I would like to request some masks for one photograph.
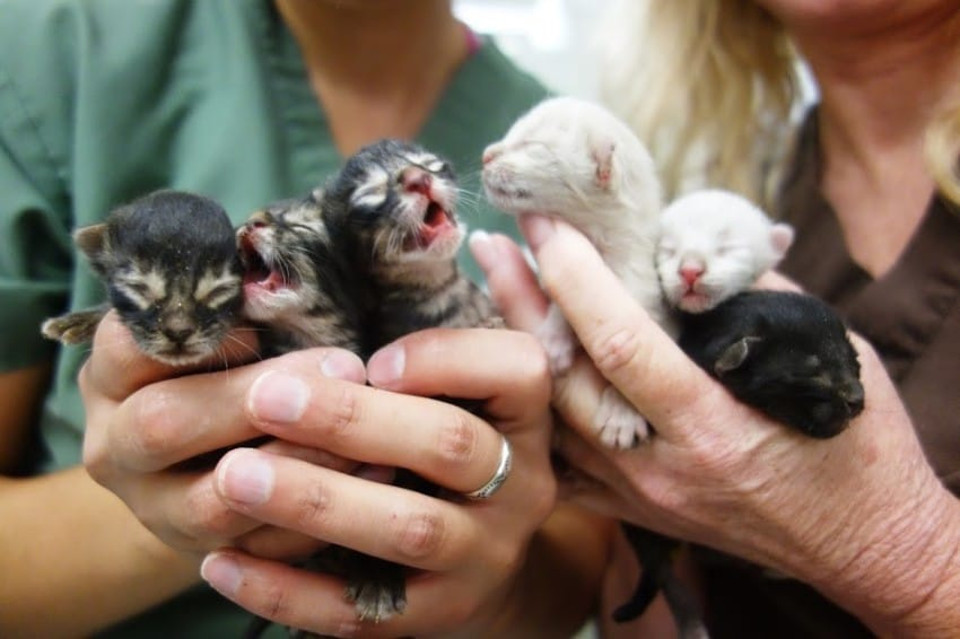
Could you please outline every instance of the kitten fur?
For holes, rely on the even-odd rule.
[[[270,356],[304,348],[323,346],[341,347],[360,354],[362,350],[362,324],[356,292],[361,285],[354,270],[344,259],[343,252],[333,242],[326,224],[323,189],[316,189],[305,198],[280,201],[255,212],[237,231],[237,246],[244,268],[244,315],[262,327],[261,344],[264,354]]]
[[[660,185],[650,153],[628,127],[600,105],[572,97],[546,99],[514,123],[502,140],[488,146],[483,155],[483,182],[487,197],[496,207],[510,214],[538,213],[566,221],[584,233],[634,297],[670,335],[677,334],[661,294],[654,259],[662,199]],[[649,435],[646,422],[612,385],[605,390],[593,422],[602,441],[612,447],[628,448]],[[556,305],[551,305],[547,319],[539,332],[555,374],[563,374],[571,364],[578,342]]]
[[[162,190],[147,195],[111,212],[105,222],[79,229],[74,234],[74,242],[107,287],[109,304],[48,319],[40,329],[46,337],[70,344],[86,342],[91,339],[102,316],[112,307],[116,309],[120,319],[130,330],[139,348],[153,359],[171,365],[192,364],[216,352],[229,330],[238,323],[241,303],[241,272],[234,245],[233,229],[224,209],[211,199],[182,191]]]
[[[829,306],[809,295],[774,291],[747,291],[733,296],[708,312],[683,315],[679,346],[705,370],[720,381],[734,396],[772,418],[810,437],[825,439],[838,435],[864,408],[864,391],[859,378],[860,368],[856,352],[849,340],[845,326]]]
[[[746,199],[732,192],[716,189],[704,189],[684,195],[665,207],[659,221],[659,237],[656,253],[656,267],[664,295],[669,305],[687,312],[702,312],[752,285],[762,273],[776,266],[786,253],[793,240],[793,228],[786,224],[772,222],[765,213]]]
[[[364,306],[366,350],[370,353],[404,335],[424,328],[443,327],[456,328],[503,325],[488,296],[458,270],[456,258],[466,232],[456,216],[458,189],[455,173],[447,161],[415,144],[388,139],[366,146],[348,160],[335,180],[329,183],[325,200],[332,235],[347,253],[347,259],[355,266],[366,286]]]

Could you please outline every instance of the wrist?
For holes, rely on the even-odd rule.
[[[880,635],[909,637],[950,636],[960,628],[960,610],[956,603],[960,598],[960,503],[931,474],[925,489],[915,491],[913,502],[896,513],[881,514],[870,523],[873,534],[868,536],[862,528],[853,533],[861,539],[869,539],[845,561],[837,564],[834,570],[811,582],[836,602],[849,610]]]

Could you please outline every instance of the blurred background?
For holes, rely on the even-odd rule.
[[[598,86],[599,50],[601,43],[601,16],[615,5],[615,0],[455,0],[454,7],[457,16],[479,33],[492,36],[503,51],[520,66],[533,74],[556,92],[590,98],[597,97]]]

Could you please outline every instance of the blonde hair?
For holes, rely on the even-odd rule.
[[[650,149],[660,170],[667,198],[704,184],[732,189],[767,207],[771,204],[785,154],[790,148],[797,117],[802,109],[800,64],[781,24],[753,0],[620,0],[618,9],[608,14],[612,22],[602,33],[609,34],[604,46],[605,57],[600,89],[602,101],[630,124]],[[960,96],[928,129],[926,152],[929,168],[944,196],[960,205]]]

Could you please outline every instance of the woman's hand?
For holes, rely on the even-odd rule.
[[[128,332],[112,311],[99,325],[91,355],[78,376],[86,412],[84,463],[91,477],[120,497],[147,528],[174,549],[201,554],[224,546],[238,546],[268,557],[291,558],[309,553],[319,545],[314,539],[264,525],[259,521],[242,516],[225,505],[215,491],[213,466],[223,450],[264,436],[250,421],[249,391],[253,382],[266,372],[295,367],[301,370],[312,369],[318,379],[325,374],[360,381],[366,375],[359,359],[343,350],[317,349],[245,366],[239,365],[256,354],[254,333],[239,331],[228,339],[221,358],[198,364],[190,370],[163,365],[142,355]],[[274,440],[260,448],[341,469],[352,469],[355,464],[326,453]]]
[[[586,239],[569,226],[537,217],[523,220],[524,230],[541,270],[543,286],[573,326],[587,354],[568,375],[556,382],[554,404],[570,428],[559,430],[558,448],[580,477],[569,487],[575,499],[600,511],[672,535],[690,539],[776,568],[813,584],[882,632],[921,627],[923,621],[945,624],[945,593],[956,592],[955,550],[960,542],[960,518],[956,500],[942,487],[925,460],[903,406],[875,354],[862,340],[855,339],[861,361],[867,408],[841,436],[825,441],[806,438],[742,405],[689,360],[632,299]],[[545,301],[515,246],[504,237],[492,237],[474,247],[494,296],[511,326],[532,330],[542,318]],[[632,451],[614,451],[601,446],[588,426],[603,385],[612,382],[656,428],[655,436]]]
[[[550,415],[550,379],[543,351],[530,335],[513,331],[434,329],[407,336],[373,356],[368,365],[369,387],[351,381],[317,380],[316,368],[304,367],[266,373],[247,390],[245,405],[257,407],[250,414],[251,423],[266,434],[375,465],[408,468],[455,494],[469,492],[485,484],[497,468],[504,436],[512,446],[513,464],[506,483],[486,501],[436,498],[258,450],[240,449],[229,452],[217,466],[215,487],[220,497],[240,514],[423,570],[407,581],[407,611],[377,625],[358,623],[353,605],[345,600],[343,581],[231,550],[214,553],[203,563],[203,576],[224,595],[257,614],[286,625],[323,634],[393,636],[458,631],[488,631],[501,620],[530,540],[554,506],[555,484],[549,461]],[[481,401],[483,419],[449,403],[428,398],[436,395]]]

